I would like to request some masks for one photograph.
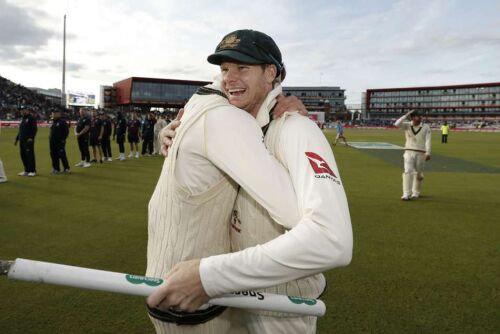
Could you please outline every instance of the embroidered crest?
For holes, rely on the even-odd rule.
[[[224,49],[233,48],[237,46],[239,44],[240,40],[235,34],[231,34],[231,35],[226,36],[220,43],[217,48],[220,49]]]

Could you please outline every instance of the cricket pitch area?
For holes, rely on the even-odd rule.
[[[401,177],[403,161],[401,149],[357,148],[337,145],[333,149],[349,202],[354,235],[353,261],[349,266],[327,272],[328,287],[321,299],[327,304],[327,314],[318,320],[318,333],[492,333],[500,331],[500,243],[500,133],[461,133],[451,131],[448,144],[441,144],[439,132],[433,132],[432,159],[426,166],[422,198],[408,202],[401,202]],[[13,145],[16,129],[2,129],[0,136],[0,155],[10,181],[0,185],[0,259],[25,258],[141,275],[146,271],[147,205],[162,167],[163,158],[151,157],[96,165],[86,169],[72,168],[72,174],[52,176],[48,148],[48,129],[40,129],[36,140],[37,178],[25,178],[16,176],[22,169],[17,146]],[[144,298],[7,280],[0,277],[0,333],[154,333],[153,328],[148,320]],[[379,143],[402,147],[404,143],[403,131],[346,129],[348,142]],[[68,157],[72,166],[80,160],[76,142],[71,135],[67,144]],[[328,129],[325,134],[332,144],[336,134]],[[118,149],[114,142],[112,148],[115,157]]]

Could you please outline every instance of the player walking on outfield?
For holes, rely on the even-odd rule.
[[[114,129],[113,138],[114,139],[116,138],[117,143],[119,147],[119,155],[117,159],[121,161],[125,161],[125,137],[127,129],[127,121],[125,117],[123,116],[122,112],[118,112],[117,114],[117,118]]]
[[[265,287],[264,291],[308,297],[319,297],[325,286],[324,276],[315,274],[330,268],[345,265],[350,261],[352,246],[352,235],[346,199],[330,146],[319,128],[307,118],[294,113],[287,113],[278,120],[271,121],[270,115],[281,91],[280,81],[285,75],[280,51],[272,39],[263,33],[249,30],[240,30],[227,35],[208,59],[212,64],[220,64],[222,79],[220,92],[215,84],[209,87],[213,94],[227,96],[230,103],[244,109],[265,130],[265,145],[287,172],[297,192],[298,202],[288,202],[287,216],[276,216],[275,200],[289,194],[272,186],[270,190],[255,192],[251,184],[238,181],[240,186],[231,220],[231,247],[236,253],[221,255],[180,263],[167,274],[169,284],[162,287],[147,300],[150,306],[159,305],[164,309],[172,306],[185,310],[194,310],[206,300],[207,296],[216,296],[224,293]],[[215,152],[224,151],[218,164],[232,167],[229,174],[255,172],[255,183],[265,185],[269,172],[260,173],[263,167],[268,171],[272,165],[265,167],[267,156],[253,155],[260,152],[262,144],[262,131],[250,132],[245,124],[226,126],[240,114],[236,110],[226,113],[216,112],[217,118],[205,123],[221,127],[220,131],[204,137],[219,145],[210,148]],[[316,318],[266,312],[233,310],[235,314],[230,333],[236,332],[239,321],[249,333],[315,333]],[[173,160],[183,146],[182,132],[190,121],[190,116],[184,117],[168,157]],[[260,139],[260,144],[246,149],[232,139],[243,135],[247,142]],[[185,116],[193,113],[192,107],[200,104],[193,98],[186,106]],[[239,161],[240,151],[251,152],[249,161]],[[206,223],[205,217],[199,217],[196,226]],[[199,94],[211,94],[204,88]],[[295,105],[284,110],[296,110]],[[154,195],[150,204],[150,220],[152,206]],[[212,331],[197,331],[197,333],[208,333]],[[150,221],[150,231],[155,230]],[[188,143],[199,142],[185,139]]]
[[[335,141],[333,145],[335,146],[337,143],[339,139],[343,139],[345,146],[348,146],[348,144],[344,135],[344,128],[340,120],[337,120],[335,127],[337,135]]]
[[[130,142],[130,152],[128,158],[133,158],[134,156],[134,150],[135,152],[135,158],[139,158],[139,155],[138,144],[140,140],[140,134],[141,122],[137,119],[137,115],[134,111],[133,113],[132,111],[131,118],[128,122],[127,126],[128,138],[127,137],[129,144]]]
[[[449,125],[448,126],[447,122],[443,122],[445,123],[441,126],[442,137],[441,142],[442,143],[446,144],[448,141]]]
[[[86,168],[91,166],[90,162],[89,141],[90,120],[88,117],[87,111],[85,109],[81,108],[79,112],[80,116],[77,122],[75,129],[75,134],[77,138],[79,148],[81,155],[81,161],[74,167],[82,167]]]
[[[60,174],[60,160],[64,168],[63,172],[66,174],[70,173],[70,169],[65,149],[66,142],[69,132],[68,124],[65,120],[61,119],[61,114],[60,110],[56,109],[52,111],[52,116],[53,122],[50,129],[49,143],[51,160],[52,160],[52,174]]]
[[[32,177],[36,176],[36,165],[34,148],[34,144],[35,138],[37,131],[37,124],[36,119],[32,113],[32,111],[28,109],[22,109],[23,116],[21,122],[19,126],[19,131],[14,143],[15,146],[20,141],[20,152],[21,158],[24,168],[23,172],[18,173],[19,176],[27,176]]]
[[[421,192],[422,182],[424,178],[423,170],[425,161],[431,160],[431,128],[426,124],[422,124],[421,116],[416,111],[411,110],[396,121],[395,126],[401,127],[405,132],[406,141],[405,145],[404,162],[404,172],[402,176],[403,180],[403,194],[401,199],[406,201],[411,199],[415,199],[419,197]],[[405,122],[409,117],[412,122]]]

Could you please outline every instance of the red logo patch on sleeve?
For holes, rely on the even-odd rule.
[[[328,174],[336,178],[338,177],[335,174],[331,169],[328,164],[322,157],[315,153],[311,152],[304,152],[307,157],[312,168],[316,175],[317,174]]]

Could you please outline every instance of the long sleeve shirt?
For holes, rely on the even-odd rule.
[[[51,125],[49,139],[50,143],[55,144],[63,144],[67,138],[69,133],[68,125],[66,121],[62,119],[58,119],[53,121],[53,124]]]
[[[29,114],[25,115],[24,115],[19,126],[19,131],[16,139],[21,141],[25,141],[29,139],[33,140],[35,138],[37,131],[37,123],[36,118]]]
[[[264,244],[233,253],[214,256],[202,259],[200,265],[200,274],[203,286],[209,296],[214,296],[229,292],[253,289],[272,286],[327,270],[332,268],[346,265],[350,262],[352,254],[352,231],[349,212],[345,193],[330,145],[319,128],[307,118],[299,115],[288,116],[283,126],[278,151],[297,197],[293,198],[272,180],[268,181],[268,167],[251,151],[238,149],[235,145],[233,153],[223,153],[229,137],[225,138],[218,132],[207,136],[207,150],[217,161],[238,160],[244,156],[251,156],[254,161],[251,166],[246,166],[246,160],[235,162],[231,176],[249,167],[260,173],[264,169],[261,180],[271,183],[259,188],[247,183],[240,178],[234,178],[241,186],[253,188],[251,194],[262,206],[268,210],[275,221],[290,229],[288,232]],[[260,127],[269,122],[269,112],[274,104],[274,99],[277,94],[276,90],[268,96],[257,117]],[[216,122],[226,125],[219,131],[240,132],[242,129],[226,126],[231,122],[218,120]],[[285,215],[280,215],[275,206],[284,204]],[[252,136],[259,135],[257,131],[245,133],[245,137]],[[210,126],[217,126],[211,122],[206,122]],[[276,203],[278,197],[282,202]]]
[[[191,194],[198,194],[206,191],[216,184],[226,174],[242,187],[260,203],[265,203],[267,209],[272,217],[281,224],[296,224],[299,217],[295,192],[289,176],[284,167],[267,151],[263,141],[263,132],[255,120],[250,114],[227,103],[228,104],[209,111],[196,122],[185,135],[179,147],[175,176],[178,183]],[[212,98],[223,99],[219,95]],[[191,98],[192,103],[196,103],[195,99]],[[208,99],[203,96],[198,99]]]
[[[422,124],[422,123],[417,126],[413,126],[411,122],[405,122],[408,116],[404,115],[394,122],[394,125],[399,127],[405,131],[405,136],[406,140],[405,145],[405,150],[410,150],[422,152],[428,154],[426,155],[431,155],[431,131],[430,127],[426,124]]]

